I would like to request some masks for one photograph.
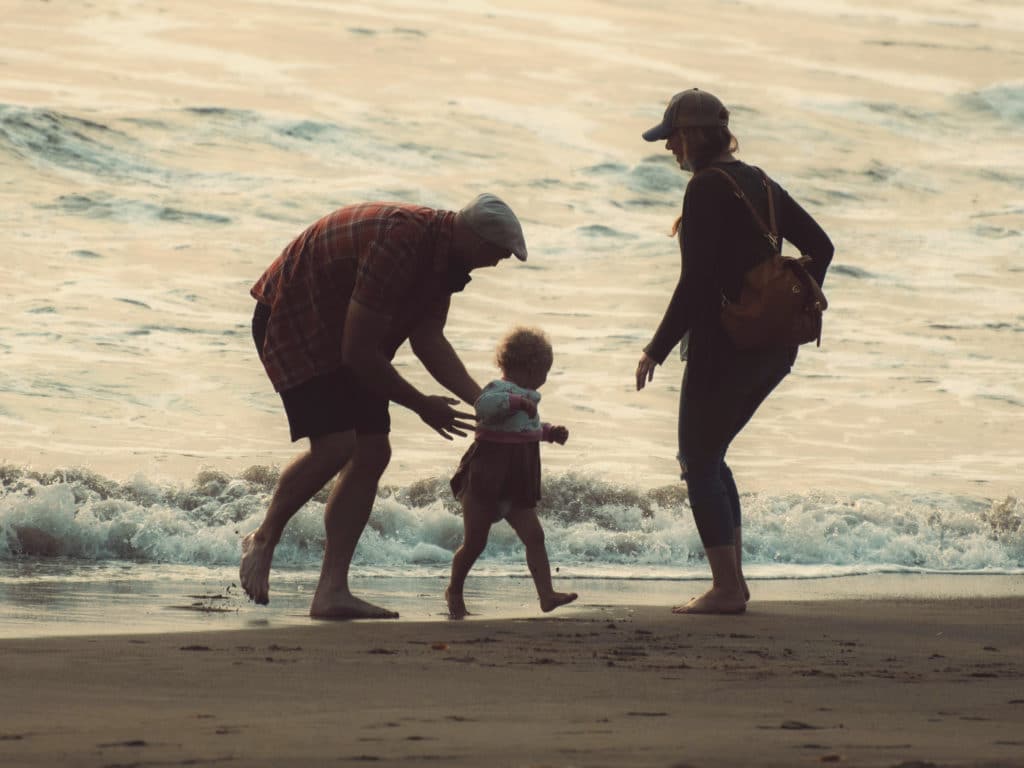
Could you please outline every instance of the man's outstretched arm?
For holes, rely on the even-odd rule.
[[[444,318],[428,317],[410,337],[410,344],[414,353],[435,380],[466,403],[473,404],[480,396],[481,388],[468,372],[460,358],[444,334]]]
[[[463,436],[474,429],[473,414],[454,410],[451,406],[458,402],[446,397],[425,395],[402,377],[381,351],[384,332],[390,322],[390,317],[372,310],[352,300],[347,311],[342,346],[343,360],[361,379],[369,389],[385,394],[389,399],[416,412],[422,420],[448,440],[452,434]]]

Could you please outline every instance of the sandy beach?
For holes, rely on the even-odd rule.
[[[344,623],[235,631],[0,641],[0,671],[4,693],[0,707],[0,765],[9,766],[291,765],[600,766],[790,766],[832,764],[855,766],[1024,766],[1024,649],[1020,644],[1023,597],[988,600],[844,600],[762,603],[743,617],[674,617],[665,606],[600,606],[539,619]]]

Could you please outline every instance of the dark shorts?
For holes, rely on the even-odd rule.
[[[354,430],[359,434],[388,434],[390,429],[389,400],[367,389],[351,369],[343,366],[328,373],[316,376],[297,386],[279,393],[287,415],[292,441]],[[257,351],[261,354],[271,310],[264,304],[257,303],[252,322],[252,332]]]

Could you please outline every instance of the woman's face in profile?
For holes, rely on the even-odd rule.
[[[672,152],[676,159],[681,169],[688,171],[692,170],[686,158],[686,144],[683,131],[678,129],[667,139],[666,148]]]

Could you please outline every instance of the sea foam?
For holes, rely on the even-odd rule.
[[[6,465],[0,502],[0,559],[47,558],[218,566],[237,563],[240,538],[261,521],[276,479],[276,469],[255,465],[237,476],[204,470],[187,486],[157,483],[140,476],[122,484],[80,469],[42,474]],[[811,493],[778,495],[744,494],[744,546],[747,565],[769,566],[774,576],[834,575],[885,570],[980,572],[1017,572],[1024,569],[1024,504],[1018,497],[996,500],[944,494],[839,496]],[[551,562],[579,573],[618,578],[670,576],[673,568],[695,566],[704,556],[682,485],[643,491],[574,473],[548,476],[539,512],[545,527]],[[404,486],[384,486],[379,490],[370,521],[357,550],[355,563],[367,567],[408,569],[445,567],[462,540],[462,520],[445,478],[430,478]],[[322,558],[325,489],[291,521],[276,552],[276,566],[314,568]],[[511,528],[500,522],[494,528],[481,562],[498,568],[522,564],[523,549]]]

